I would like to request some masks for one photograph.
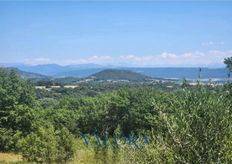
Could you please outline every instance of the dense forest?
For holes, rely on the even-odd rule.
[[[200,82],[195,86],[189,86],[185,80],[182,86],[171,89],[166,89],[160,85],[121,84],[105,83],[101,84],[95,83],[86,84],[76,89],[54,89],[50,91],[35,90],[34,84],[21,78],[15,70],[7,71],[0,68],[0,152],[11,152],[22,155],[24,162],[61,163],[71,162],[78,163],[232,163],[232,86],[229,81],[224,86],[201,85]]]

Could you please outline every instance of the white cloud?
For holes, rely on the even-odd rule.
[[[133,55],[128,55],[120,56],[119,58],[115,57],[114,60],[116,62],[121,62],[128,63],[128,65],[139,66],[184,66],[188,67],[192,66],[206,66],[211,65],[216,63],[221,64],[223,64],[223,61],[225,57],[227,57],[232,56],[232,51],[224,51],[226,52],[220,51],[215,51],[201,52],[197,51],[195,52],[191,52],[179,54],[172,53],[166,52],[156,55],[139,56]]]
[[[169,53],[165,52],[160,55],[161,57],[166,59],[167,58],[176,58],[177,56],[177,55],[173,53]]]
[[[193,52],[189,52],[178,54],[176,53],[164,52],[160,54],[148,55],[143,56],[133,55],[132,54],[128,55],[115,56],[103,55],[96,55],[83,58],[67,59],[68,60],[58,61],[57,62],[48,58],[44,58],[28,59],[27,58],[26,63],[31,64],[42,64],[55,63],[63,65],[78,64],[84,64],[93,63],[103,65],[115,65],[126,66],[161,67],[174,67],[178,66],[183,67],[192,67],[205,66],[214,65],[216,64],[223,65],[223,62],[224,58],[232,56],[232,50],[228,51],[222,51],[210,50],[212,51],[203,52],[197,51]]]
[[[223,41],[218,42],[208,41],[210,42],[204,42],[200,44],[203,46],[221,46],[225,44]]]

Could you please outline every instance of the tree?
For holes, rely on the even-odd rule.
[[[0,108],[3,109],[10,108],[15,105],[23,105],[34,106],[35,95],[34,90],[31,84],[30,84],[26,81],[22,80],[18,74],[15,70],[11,70],[10,72],[4,69],[0,69]]]
[[[187,80],[184,78],[182,82],[182,85],[180,85],[184,88],[188,87],[189,86],[190,86]]]
[[[53,126],[49,126],[48,128],[40,128],[36,131],[19,140],[17,146],[21,152],[24,158],[28,160],[29,161],[46,163],[50,163],[56,160],[58,150],[57,149],[58,143],[56,138],[55,131]]]
[[[229,82],[230,80],[230,74],[232,71],[232,57],[229,57],[224,59],[224,64],[226,64],[226,68],[227,67],[229,71],[228,76]]]
[[[73,158],[76,151],[76,144],[75,137],[65,128],[60,129],[62,130],[55,130],[53,126],[51,125],[46,126],[48,127],[39,127],[36,131],[31,133],[24,138],[22,138],[18,141],[17,146],[20,151],[25,159],[32,162],[51,163],[55,162],[60,163],[64,162],[65,163],[69,160]]]
[[[198,73],[198,79],[197,82],[199,86],[201,81],[201,76],[202,68],[199,68]]]
[[[17,141],[13,135],[17,133],[22,133],[22,135],[26,135],[30,133],[32,129],[32,124],[34,120],[34,115],[36,111],[34,105],[35,107],[35,98],[34,91],[32,87],[28,82],[21,79],[15,70],[0,69],[0,136],[1,134],[0,141],[1,145],[0,150],[15,150],[15,145]],[[9,143],[11,143],[10,145],[9,147]],[[34,109],[31,108],[34,107]]]
[[[76,144],[75,137],[69,132],[67,128],[63,128],[57,132],[57,138],[58,146],[57,148],[58,152],[57,157],[57,161],[59,162],[63,161],[66,162],[74,157],[74,155],[76,151]]]
[[[163,130],[159,130],[158,138],[162,138],[161,142],[167,144],[168,149],[172,150],[176,163],[231,163],[231,153],[232,149],[231,139],[232,135],[231,130],[231,123],[232,119],[231,114],[231,100],[225,97],[220,94],[216,94],[205,90],[196,90],[192,91],[186,91],[182,94],[174,95],[174,97],[170,97],[171,104],[157,104],[157,110],[159,110],[159,115],[156,120],[162,120],[159,124],[159,126],[164,127]]]

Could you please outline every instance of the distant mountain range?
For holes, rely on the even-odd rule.
[[[29,71],[35,73],[37,73],[49,76],[84,76],[86,75],[80,72],[79,72],[75,74],[73,72],[77,71],[81,71],[91,69],[89,70],[94,69],[101,68],[103,67],[95,64],[91,64],[75,65],[62,66],[55,64],[47,64],[45,65],[18,65],[15,67],[23,71]]]
[[[13,64],[12,64],[11,67],[14,67],[22,71],[26,72],[30,72],[41,75],[56,77],[87,77],[98,72],[102,71],[106,69],[121,69],[130,71],[146,75],[151,77],[158,78],[167,78],[171,79],[173,78],[180,79],[184,78],[191,79],[197,79],[198,77],[198,72],[199,68],[165,68],[152,68],[130,67],[120,67],[104,66],[93,64],[71,65],[65,66],[61,66],[56,64],[36,65]],[[206,79],[223,79],[227,78],[228,70],[225,68],[202,68],[201,74],[201,78]],[[4,65],[5,67],[10,65]]]
[[[43,75],[35,73],[28,72],[22,71],[17,68],[7,67],[1,67],[1,69],[3,69],[7,71],[8,72],[12,71],[13,70],[17,72],[21,77],[21,78],[26,79],[46,79],[50,77]]]

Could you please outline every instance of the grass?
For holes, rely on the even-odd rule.
[[[0,164],[3,163],[15,163],[22,162],[23,161],[22,156],[17,154],[11,153],[1,153],[0,151]]]

